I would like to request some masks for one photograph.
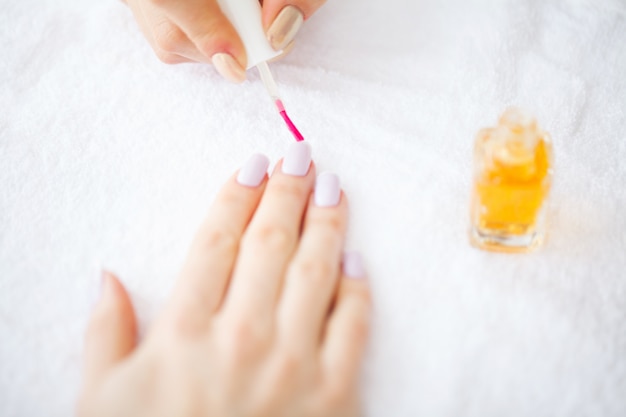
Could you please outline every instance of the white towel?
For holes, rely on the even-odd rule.
[[[625,1],[453,0],[436,2],[391,0],[337,0],[329,2],[301,29],[294,52],[272,67],[291,117],[311,144],[318,168],[337,172],[352,205],[348,246],[364,253],[375,301],[373,332],[363,376],[365,415],[379,417],[452,416],[625,416],[626,412],[626,9]],[[0,0],[0,416],[69,416],[78,393],[83,330],[99,283],[98,270],[104,266],[118,273],[129,289],[144,329],[167,296],[192,236],[219,186],[252,152],[264,152],[275,162],[292,140],[254,71],[243,85],[228,84],[207,65],[168,66],[157,61],[126,7],[116,0]],[[556,160],[547,243],[531,255],[500,255],[470,248],[467,238],[472,145],[476,131],[493,123],[509,104],[527,108],[553,136]]]

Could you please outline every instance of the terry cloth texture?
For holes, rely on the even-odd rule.
[[[362,381],[366,417],[626,416],[626,3],[622,0],[448,0],[332,0],[304,24],[292,54],[271,66],[290,115],[311,145],[318,170],[338,173],[352,209],[347,248],[362,251],[374,297],[373,329]],[[266,153],[274,164],[293,140],[253,70],[243,85],[228,84],[207,64],[166,65],[157,60],[123,2],[112,0],[0,0],[0,412],[0,416],[71,416],[79,385],[83,330],[99,285],[98,269],[105,267],[118,273],[130,292],[144,330],[166,299],[192,238],[219,186],[254,152]],[[467,237],[473,138],[479,129],[493,124],[509,104],[526,108],[553,137],[556,161],[546,245],[529,256],[484,253],[469,246]]]

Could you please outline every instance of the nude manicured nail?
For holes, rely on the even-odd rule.
[[[239,184],[250,187],[256,187],[260,185],[266,175],[269,164],[269,160],[265,155],[259,154],[253,154],[239,171],[237,178]]]
[[[218,72],[225,78],[232,82],[239,83],[243,82],[246,78],[245,70],[243,68],[235,59],[234,57],[227,53],[218,53],[213,55],[211,59],[213,64]]]
[[[323,207],[336,207],[340,200],[340,196],[341,192],[339,179],[337,175],[329,172],[326,172],[319,174],[316,181],[314,195],[314,201],[316,206]]]
[[[296,6],[288,5],[281,10],[267,31],[267,37],[270,44],[274,50],[281,50],[293,40],[303,23],[304,19],[304,15]]]
[[[345,252],[343,256],[342,263],[342,269],[345,276],[349,278],[356,279],[361,279],[365,278],[365,270],[363,265],[363,261],[360,253],[356,252]]]
[[[309,169],[311,162],[311,148],[307,142],[294,142],[288,149],[284,158],[282,165],[282,172],[289,175],[298,176],[305,176]]]
[[[295,41],[292,41],[284,47],[279,55],[267,61],[269,63],[275,62],[280,60],[289,54],[293,49],[295,45]]]

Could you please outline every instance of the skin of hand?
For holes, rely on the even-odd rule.
[[[223,77],[234,82],[241,82],[246,79],[245,71],[247,59],[244,46],[235,30],[222,12],[216,0],[122,0],[130,7],[141,30],[160,60],[169,64],[191,62],[212,63]],[[286,54],[291,48],[295,37],[303,22],[313,14],[326,0],[263,0],[262,5],[262,19],[268,40],[275,50],[283,50]]]
[[[348,211],[347,201],[334,174],[322,173],[317,178],[308,143],[300,142],[292,145],[268,178],[269,159],[257,153],[223,186],[195,238],[171,296],[141,342],[137,341],[136,320],[130,299],[120,280],[104,271],[101,294],[88,325],[85,340],[83,385],[78,404],[78,415],[82,417],[134,416],[169,417],[355,417],[359,414],[358,379],[367,339],[371,306],[370,295],[360,255],[343,250]]]

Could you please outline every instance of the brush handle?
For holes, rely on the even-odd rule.
[[[262,62],[256,65],[259,72],[261,79],[273,101],[280,99],[278,88],[273,77],[268,65],[266,62]]]

